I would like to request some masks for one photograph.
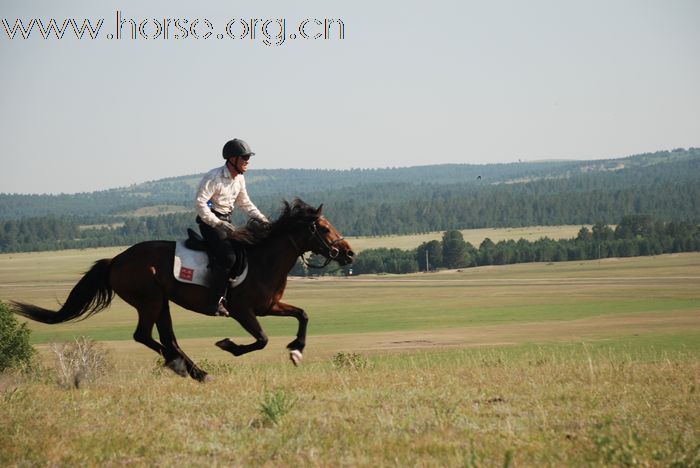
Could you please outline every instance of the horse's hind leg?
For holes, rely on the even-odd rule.
[[[133,336],[134,340],[145,345],[162,356],[167,366],[183,377],[187,375],[184,368],[172,365],[180,356],[179,352],[160,343],[152,337],[153,327],[162,314],[159,304],[155,305],[151,304],[140,303],[136,304],[135,301],[130,301],[137,309],[139,318],[136,330]]]
[[[136,306],[138,313],[138,322],[137,327],[133,335],[134,340],[145,345],[162,356],[166,362],[177,357],[164,346],[153,338],[152,334],[154,325],[159,315],[159,309],[141,304]]]
[[[161,355],[165,358],[165,348],[152,337],[152,332],[155,322],[155,318],[152,312],[147,309],[138,309],[139,318],[137,328],[133,335],[134,340],[145,345]]]
[[[207,373],[197,366],[180,348],[175,337],[169,308],[169,304],[166,298],[163,303],[161,311],[156,322],[162,345],[164,346],[170,355],[174,356],[174,359],[167,361],[168,366],[181,375],[189,374],[193,378],[201,382],[209,380],[210,378]]]
[[[162,292],[149,276],[145,276],[141,270],[135,270],[122,262],[121,267],[118,261],[115,261],[111,274],[111,281],[114,292],[126,302],[135,308],[138,313],[138,324],[133,336],[134,340],[150,348],[163,357],[166,362],[176,357],[165,347],[152,337],[153,328],[161,312]]]

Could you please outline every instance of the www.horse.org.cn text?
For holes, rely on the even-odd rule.
[[[105,18],[77,20],[73,18],[65,18],[61,20],[41,18],[3,18],[2,23],[5,34],[0,36],[10,40],[27,40],[33,38],[44,40],[60,40],[64,39],[91,40],[102,39],[113,40],[170,40],[174,41],[191,40],[245,40],[271,46],[281,46],[288,41],[303,40],[345,40],[345,25],[342,19],[334,18],[288,20],[284,18],[233,18],[219,22],[220,28],[207,18],[132,18],[117,10],[112,21],[106,23]]]

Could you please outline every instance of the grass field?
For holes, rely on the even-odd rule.
[[[118,216],[132,216],[136,217],[155,216],[167,214],[191,212],[191,208],[186,207],[179,205],[156,205],[152,206],[144,207],[129,211],[115,214]]]
[[[531,241],[537,240],[543,237],[548,237],[552,239],[567,239],[575,237],[582,226],[576,225],[565,225],[563,226],[535,226],[515,228],[500,228],[470,229],[461,231],[465,240],[477,248],[485,238],[489,238],[494,242],[512,239],[517,240],[521,238]],[[358,252],[363,250],[383,247],[390,248],[397,248],[408,250],[418,247],[421,243],[442,239],[442,231],[423,234],[399,236],[379,236],[350,238],[353,248]]]
[[[212,345],[224,336],[250,340],[233,320],[203,317],[174,307],[175,331],[184,350],[210,370],[217,380],[205,385],[157,370],[155,354],[130,340],[137,314],[118,299],[108,311],[78,324],[47,326],[32,323],[33,339],[47,366],[51,365],[48,342],[84,335],[103,341],[115,366],[111,374],[78,390],[62,390],[43,372],[38,376],[4,375],[0,381],[0,465],[78,465],[117,464],[389,466],[604,465],[700,466],[700,253],[627,259],[486,267],[436,273],[291,280],[285,300],[306,309],[310,317],[308,345],[303,366],[293,369],[283,348],[297,330],[295,320],[275,318],[261,320],[271,339],[267,349],[235,359]],[[27,300],[47,307],[62,301],[79,276],[95,259],[113,256],[119,249],[0,255],[0,299]],[[339,353],[355,353],[352,367],[332,363]]]

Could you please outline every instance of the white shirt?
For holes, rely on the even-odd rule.
[[[265,222],[269,222],[266,218],[251,201],[247,193],[245,180],[242,174],[232,177],[229,168],[225,165],[208,171],[201,181],[197,190],[195,205],[196,212],[206,224],[215,227],[224,223],[212,213],[212,209],[223,215],[229,215],[233,210],[234,204],[240,208],[250,216]],[[211,200],[212,207],[207,206]]]

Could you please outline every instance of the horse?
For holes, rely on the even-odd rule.
[[[97,260],[72,289],[59,311],[53,311],[26,303],[10,302],[10,309],[17,314],[42,323],[53,324],[85,319],[108,307],[115,293],[138,311],[138,323],[132,338],[163,356],[164,365],[183,377],[189,376],[200,382],[211,380],[210,376],[193,362],[181,349],[174,334],[169,305],[171,301],[186,309],[206,315],[208,287],[177,281],[173,273],[175,241],[154,240],[137,243],[111,259]],[[236,356],[262,349],[267,345],[268,339],[256,317],[263,316],[295,317],[298,321],[298,330],[295,339],[287,345],[290,357],[295,366],[299,364],[306,344],[307,314],[301,308],[282,302],[287,282],[287,276],[299,257],[310,251],[326,258],[326,265],[333,260],[342,266],[352,263],[355,255],[350,245],[322,213],[323,204],[316,209],[297,198],[291,203],[285,201],[279,218],[266,226],[250,223],[229,236],[229,240],[244,246],[248,261],[248,274],[239,287],[227,289],[226,300],[230,314],[256,341],[249,344],[238,344],[226,338],[216,342],[216,346]],[[152,335],[154,324],[158,330],[160,342],[156,341]]]

